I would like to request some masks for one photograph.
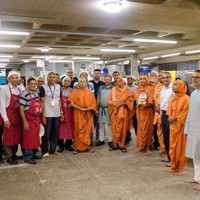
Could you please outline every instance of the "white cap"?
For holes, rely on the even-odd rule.
[[[89,75],[88,71],[84,70],[81,70],[80,74],[79,72],[79,78],[82,73],[87,73],[88,75],[89,77]]]
[[[15,75],[19,76],[17,77],[20,78],[20,74],[18,72],[14,71],[10,71],[8,74],[7,79],[8,80],[10,76]]]
[[[62,85],[64,85],[64,81],[67,79],[69,79],[71,82],[71,79],[69,77],[65,76],[66,77],[62,79]]]
[[[151,74],[152,73],[156,74],[157,78],[158,76],[158,72],[154,70],[149,73]]]
[[[132,80],[136,80],[135,76],[130,74],[131,75],[127,75],[127,79],[128,77],[134,79]]]

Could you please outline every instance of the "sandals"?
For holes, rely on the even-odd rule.
[[[121,147],[120,149],[122,153],[127,153],[127,149],[125,147]]]
[[[85,150],[85,152],[94,153],[95,152],[94,149],[90,148],[89,148]]]
[[[114,145],[110,147],[109,150],[109,151],[116,150],[120,149],[119,146],[114,146]]]
[[[72,151],[72,154],[76,155],[77,153],[78,155],[79,151],[80,150],[74,149],[74,151]]]

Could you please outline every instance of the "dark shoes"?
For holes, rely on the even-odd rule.
[[[132,139],[132,137],[128,137],[127,139],[126,137],[126,144],[130,144],[129,143]]]
[[[12,164],[10,165],[14,165],[18,163],[15,158],[11,158],[13,157],[7,159],[7,163]]]
[[[105,145],[105,142],[103,141],[98,141],[95,146],[100,146]]]
[[[42,156],[40,155],[35,155],[34,154],[33,159],[42,159]]]
[[[15,159],[19,160],[23,159],[23,156],[19,156],[15,154],[13,157]]]
[[[65,149],[71,152],[75,151],[74,150],[74,147],[73,149],[70,145],[69,147],[65,147]]]
[[[64,150],[64,148],[59,148],[57,151],[57,152],[62,153]]]
[[[0,164],[4,163],[4,160],[2,159],[0,159]]]
[[[108,142],[108,145],[111,149],[113,147],[113,143],[112,142]]]
[[[26,160],[24,161],[28,164],[36,164],[37,162],[37,161],[32,159],[30,160]]]

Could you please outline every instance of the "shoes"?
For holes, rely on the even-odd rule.
[[[34,154],[33,159],[42,159],[42,156],[40,155],[35,155]]]
[[[32,159],[30,160],[25,160],[26,163],[31,164],[36,164],[37,162],[37,161]]]
[[[14,165],[18,163],[15,158],[11,158],[13,157],[7,159],[7,163],[12,164],[10,165]]]
[[[132,137],[130,137],[126,139],[126,144],[128,144],[132,139]]]
[[[169,158],[167,157],[163,158],[160,160],[163,162],[168,162],[166,163],[170,162]]]
[[[2,159],[0,159],[0,164],[4,163],[4,160]]]
[[[49,153],[45,153],[43,156],[43,158],[48,158],[49,157]]]
[[[57,152],[62,153],[64,150],[64,148],[59,148],[59,150],[57,150]]]
[[[105,145],[105,142],[103,141],[98,141],[95,146],[100,146]]]
[[[75,149],[70,146],[66,148],[65,149],[71,152],[75,151],[73,150]]]
[[[19,160],[23,159],[23,155],[21,156],[19,156],[15,154],[13,157],[15,159]]]
[[[113,147],[113,143],[112,142],[108,142],[108,145],[111,149]]]
[[[171,167],[171,162],[167,162],[166,165],[166,167]]]

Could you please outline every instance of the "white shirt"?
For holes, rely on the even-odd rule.
[[[11,83],[9,83],[9,84],[5,86],[1,89],[0,96],[0,112],[2,117],[4,121],[8,121],[7,112],[6,113],[6,108],[9,106],[11,97],[10,92],[9,86],[11,89],[12,94],[19,95],[20,95],[20,91],[18,87],[18,85],[15,89]]]
[[[170,84],[167,88],[165,85],[161,91],[160,96],[160,110],[162,111],[166,111],[167,109],[170,98],[173,96],[172,83],[170,83]]]

